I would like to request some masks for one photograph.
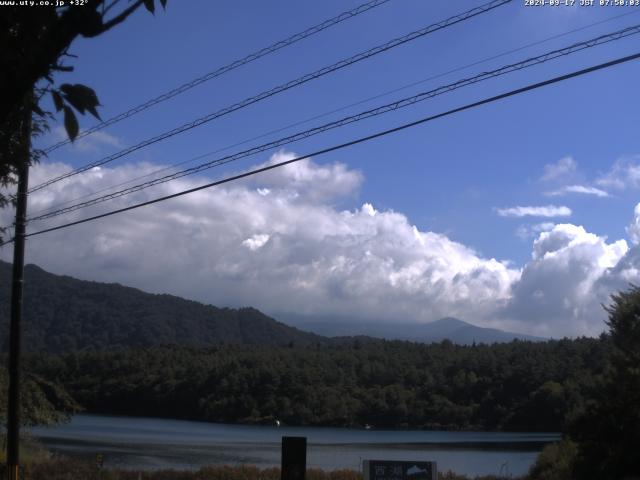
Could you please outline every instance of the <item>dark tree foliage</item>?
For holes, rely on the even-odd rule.
[[[571,424],[571,438],[578,443],[578,455],[575,467],[575,477],[583,479],[621,479],[640,478],[640,288],[633,286],[629,290],[612,296],[612,304],[607,309],[609,316],[608,325],[610,329],[609,338],[611,345],[610,361],[600,382],[588,394],[590,399],[583,414]]]
[[[574,464],[575,458],[577,454],[577,447],[576,443],[566,438],[557,443],[548,444],[537,457],[536,461],[525,478],[528,480],[571,480],[575,478],[573,474]]]
[[[218,343],[288,345],[291,341],[296,345],[306,345],[327,341],[324,337],[301,331],[279,322],[252,308],[233,309],[210,306],[169,295],[156,295],[120,285],[84,281],[64,276],[53,275],[33,265],[26,265],[25,270],[25,298],[30,299],[24,303],[24,334],[23,347],[25,351],[64,352],[87,349],[100,350],[172,344],[207,346]],[[6,343],[8,329],[11,265],[0,261],[0,342]]]
[[[70,414],[83,410],[61,385],[49,381],[38,375],[27,372],[22,381],[20,408],[20,415],[21,423],[28,426],[39,425],[50,425],[68,420]],[[6,415],[8,379],[6,369],[0,369],[0,425],[6,426]]]
[[[72,72],[73,68],[64,62],[73,56],[68,52],[72,42],[79,37],[92,38],[100,35],[126,20],[130,15],[143,6],[153,14],[156,0],[140,0],[126,2],[122,0],[88,0],[84,5],[59,7],[49,6],[4,6],[0,19],[0,186],[15,185],[19,162],[24,161],[20,153],[23,141],[19,131],[23,121],[25,107],[34,113],[33,133],[37,135],[47,128],[53,114],[44,110],[40,102],[46,95],[50,95],[55,109],[63,115],[65,128],[72,141],[79,133],[79,125],[74,111],[83,114],[88,112],[98,119],[98,97],[92,89],[82,84],[64,83],[56,87],[54,77],[57,72]],[[7,206],[12,200],[0,192],[0,208]],[[30,162],[37,161],[43,153],[36,151],[31,155]],[[166,0],[159,0],[162,6],[166,7]]]
[[[56,87],[54,77],[57,72],[71,72],[74,67],[64,64],[67,59],[74,56],[68,53],[72,42],[79,36],[87,38],[98,36],[126,20],[131,14],[143,6],[153,14],[156,0],[140,0],[126,2],[122,0],[88,0],[84,5],[59,7],[49,6],[3,6],[0,15],[0,187],[7,187],[16,183],[21,162],[27,161],[31,164],[39,160],[44,152],[29,150],[29,137],[33,138],[48,129],[48,122],[54,118],[53,114],[44,110],[40,101],[49,94],[56,111],[63,115],[65,128],[70,139],[75,139],[79,132],[79,125],[74,111],[83,114],[88,112],[98,119],[98,97],[92,89],[82,84],[64,83]],[[29,424],[51,423],[63,419],[68,411],[72,411],[77,407],[64,390],[40,377],[31,375],[26,378],[21,391],[22,422]],[[4,208],[15,200],[0,190],[0,208]],[[5,398],[7,383],[3,372],[0,376],[0,392]],[[5,400],[0,399],[0,419],[4,419]],[[0,225],[0,243],[6,230]],[[166,7],[166,0],[159,0],[162,6]],[[6,322],[2,322],[2,329],[6,329]],[[8,287],[8,282],[3,282],[3,287]]]
[[[29,363],[33,371],[64,386],[75,399],[90,412],[179,418],[217,422],[268,423],[278,419],[286,424],[307,425],[398,427],[406,428],[561,431],[566,418],[584,406],[582,391],[600,373],[608,342],[584,338],[540,343],[516,341],[508,344],[457,346],[446,341],[432,345],[382,341],[344,345],[319,345],[308,347],[289,347],[230,345],[202,349],[181,347],[158,347],[110,352],[78,352],[58,356],[32,357]]]

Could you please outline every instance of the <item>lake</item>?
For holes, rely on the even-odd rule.
[[[30,429],[32,435],[53,451],[75,456],[95,457],[98,453],[103,454],[105,467],[156,469],[166,468],[194,469],[213,464],[249,464],[265,467],[280,465],[281,436],[305,436],[308,444],[307,466],[330,470],[344,468],[359,470],[364,459],[422,460],[438,462],[438,470],[445,471],[451,469],[458,473],[473,475],[506,473],[516,475],[525,474],[544,444],[559,440],[560,435],[555,433],[453,432],[397,430],[364,430],[339,428],[235,425],[151,418],[80,414],[73,417],[70,423],[47,428],[39,427]]]

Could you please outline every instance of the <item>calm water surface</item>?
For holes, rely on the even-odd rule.
[[[68,424],[47,428],[31,428],[32,434],[51,450],[71,455],[92,457],[99,453],[104,455],[105,466],[117,467],[155,469],[161,468],[196,469],[204,465],[219,464],[253,464],[261,467],[279,466],[281,436],[306,436],[308,444],[307,466],[328,469],[347,468],[359,470],[363,459],[436,460],[440,471],[453,470],[459,473],[474,475],[496,473],[525,474],[544,444],[560,439],[556,433],[528,433],[359,430],[336,428],[256,426],[220,424],[151,418],[90,415],[75,415]]]

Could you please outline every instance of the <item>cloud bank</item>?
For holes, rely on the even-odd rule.
[[[521,269],[494,258],[484,258],[472,249],[438,232],[420,231],[400,212],[378,210],[369,202],[349,211],[335,207],[344,199],[355,199],[363,180],[362,174],[340,163],[321,165],[308,159],[248,180],[198,192],[99,221],[30,238],[27,249],[28,260],[52,271],[91,280],[117,282],[154,292],[166,292],[221,306],[254,306],[269,312],[287,312],[292,314],[349,317],[374,321],[425,322],[452,315],[482,325],[551,336],[598,334],[604,329],[605,314],[599,304],[606,301],[610,293],[640,279],[640,247],[621,240],[611,242],[574,224],[544,224],[536,231],[531,260]],[[157,169],[156,165],[140,164],[96,169],[35,193],[31,199],[31,213]],[[65,217],[65,221],[197,186],[204,180],[188,177]],[[33,185],[70,170],[69,165],[41,164],[32,170]],[[629,229],[630,238],[637,244],[640,209],[636,207],[636,217]],[[59,223],[51,220],[29,226],[31,231]],[[289,153],[275,154],[267,163],[292,158]],[[1,211],[0,221],[10,223],[11,211]],[[10,259],[11,247],[0,250],[3,259]]]

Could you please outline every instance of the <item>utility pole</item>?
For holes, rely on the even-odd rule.
[[[21,324],[23,300],[25,235],[30,154],[31,120],[30,96],[25,103],[20,130],[20,150],[16,153],[20,156],[18,164],[18,183],[15,224],[13,266],[11,297],[11,308],[9,354],[9,375],[7,439],[7,480],[19,480],[20,385]]]

